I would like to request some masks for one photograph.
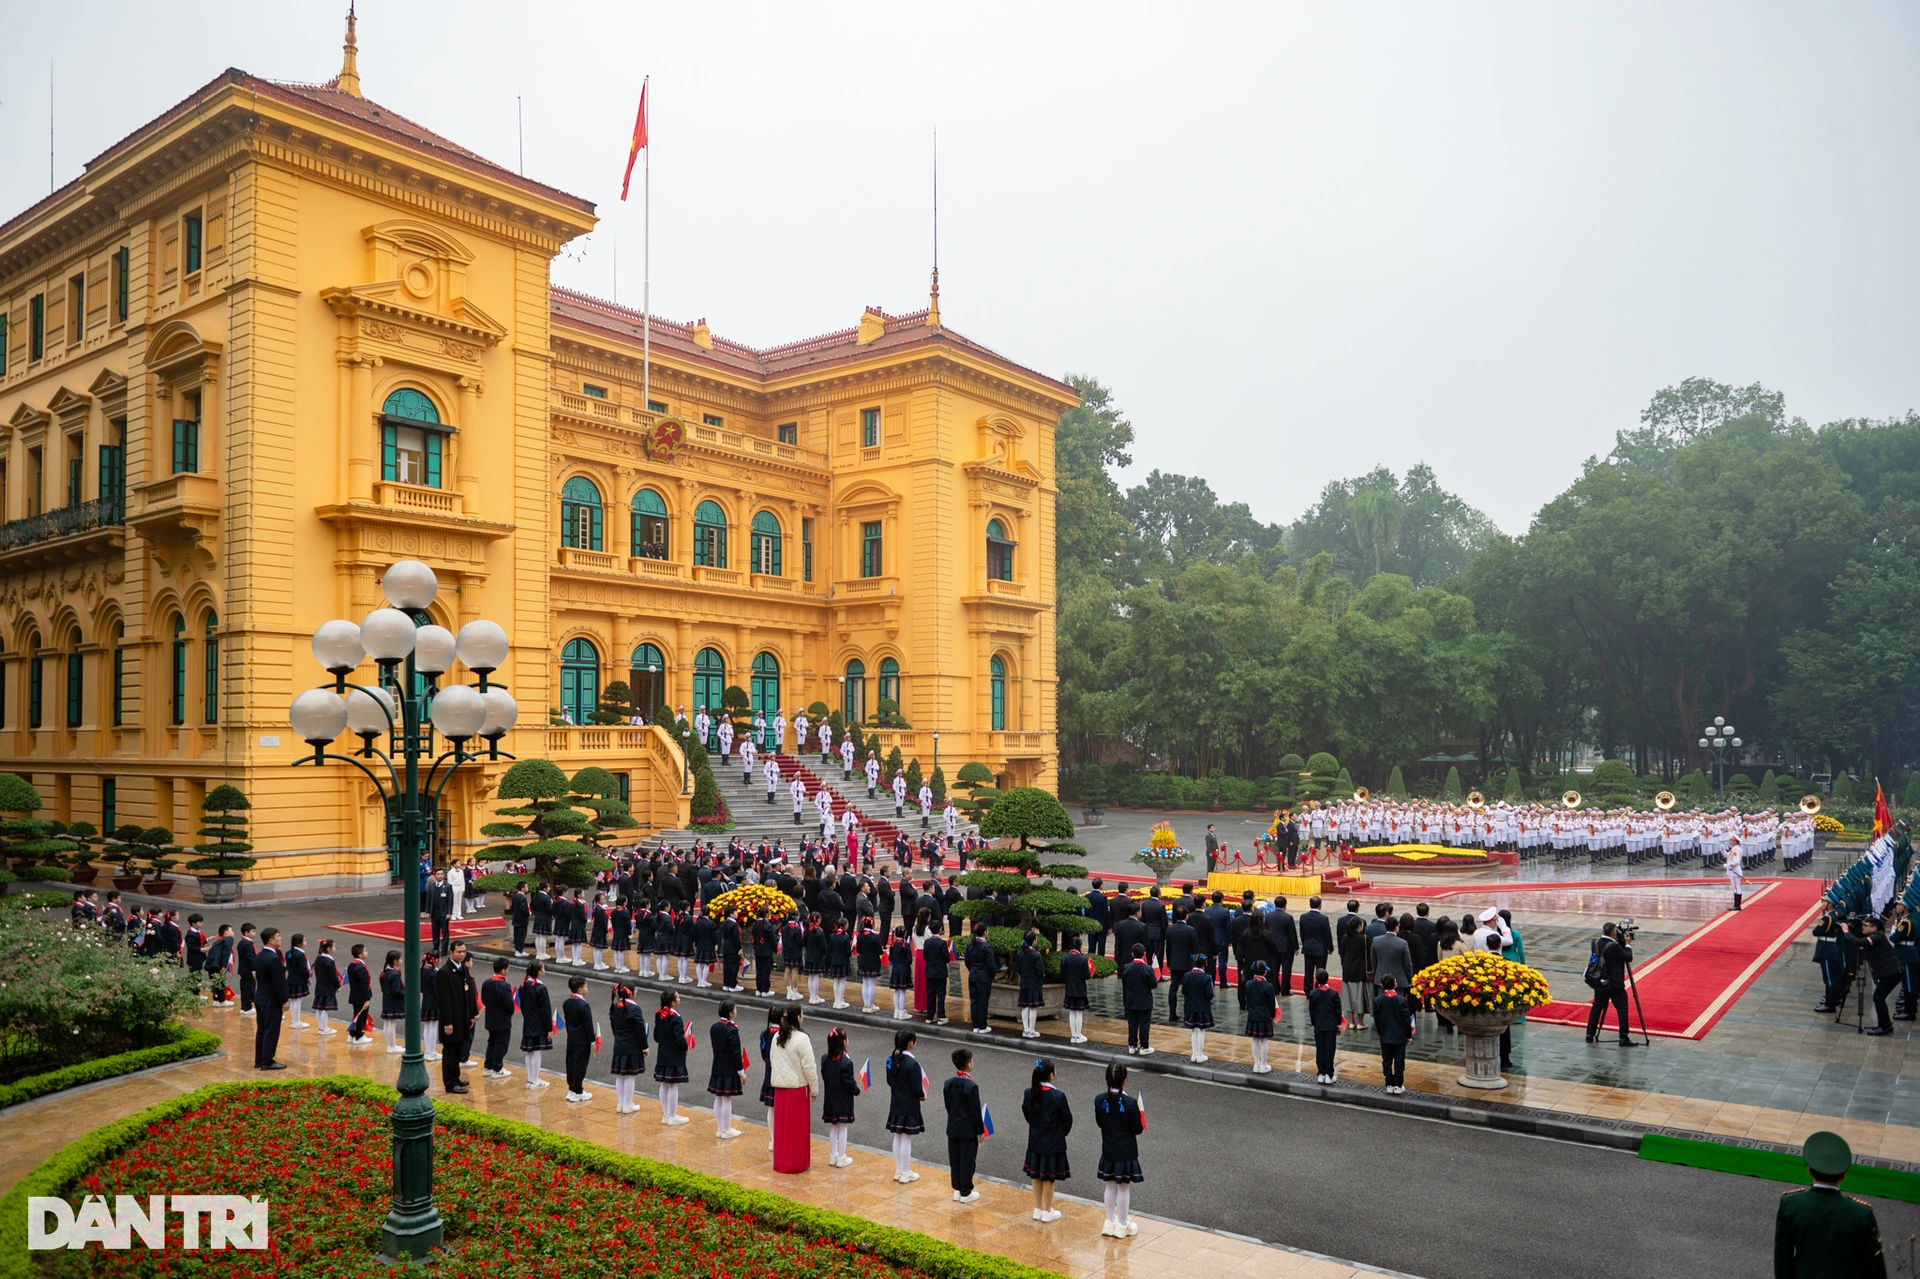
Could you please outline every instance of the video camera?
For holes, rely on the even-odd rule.
[[[1631,945],[1637,933],[1637,921],[1631,916],[1615,922],[1616,936],[1623,944]]]

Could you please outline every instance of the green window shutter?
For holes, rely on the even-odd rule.
[[[397,429],[390,425],[383,425],[381,429],[382,437],[382,479],[386,482],[393,482],[397,480]]]
[[[425,481],[428,487],[438,488],[442,486],[441,476],[442,470],[442,438],[438,433],[426,432],[425,437],[426,450]]]

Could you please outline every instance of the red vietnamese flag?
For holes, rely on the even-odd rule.
[[[623,177],[623,184],[620,198],[623,202],[627,199],[631,173],[640,151],[648,145],[647,128],[647,109],[646,105],[647,85],[643,80],[643,88],[632,138],[629,156]]]
[[[1890,830],[1893,824],[1890,811],[1883,790],[1878,782],[1876,782],[1876,797],[1872,833],[1876,838]]]

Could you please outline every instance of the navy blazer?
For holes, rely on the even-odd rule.
[[[1154,992],[1160,982],[1152,966],[1144,960],[1135,960],[1128,963],[1121,973],[1124,1010],[1128,1012],[1152,1012],[1154,1005]]]
[[[1339,1031],[1342,1019],[1340,993],[1330,986],[1317,986],[1307,993],[1307,1003],[1311,1024],[1315,1031]]]
[[[984,1120],[979,1086],[971,1077],[956,1075],[944,1083],[943,1096],[947,1113],[947,1135],[950,1140],[977,1141],[984,1135]]]

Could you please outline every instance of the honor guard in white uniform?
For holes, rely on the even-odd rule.
[[[856,751],[850,735],[841,742],[840,752],[842,763],[843,781],[851,778]]]
[[[730,758],[735,732],[731,719],[724,716],[718,721],[717,736],[719,744],[719,752],[723,763]]]
[[[924,782],[918,793],[918,799],[921,811],[923,829],[927,829],[930,825],[933,801],[932,791],[930,785]]]
[[[770,755],[765,763],[763,773],[767,789],[767,803],[770,805],[774,803],[780,775],[780,770],[775,758]]]
[[[809,721],[804,710],[796,710],[792,723],[795,731],[796,755],[802,755],[806,752],[809,740]]]
[[[758,749],[765,750],[773,749],[768,743],[768,727],[764,713],[756,712],[753,720],[752,729],[753,738]]]
[[[824,721],[817,726],[817,733],[822,762],[830,764],[833,733],[831,725]]]
[[[830,841],[834,833],[834,822],[831,796],[824,786],[815,794],[815,805],[821,821],[823,838]]]
[[[1743,846],[1740,838],[1736,837],[1730,841],[1726,854],[1724,868],[1733,896],[1733,905],[1731,909],[1737,911],[1742,909],[1743,881]]]
[[[793,821],[796,826],[802,825],[802,815],[805,796],[805,784],[797,774],[790,784],[789,791],[793,807]]]
[[[904,771],[895,774],[892,783],[896,814],[896,818],[903,818],[907,792],[907,786]]]
[[[756,752],[754,738],[750,735],[743,739],[740,752],[743,765],[743,786],[750,786],[753,778],[755,756]]]
[[[868,798],[873,800],[876,796],[878,783],[881,770],[881,765],[876,753],[870,751],[865,766]]]
[[[775,713],[770,723],[770,739],[768,745],[769,752],[773,754],[784,753],[785,732],[787,724],[786,716],[776,709]]]
[[[956,806],[950,801],[946,806],[943,813],[945,833],[949,840],[955,838],[958,832],[959,816]]]
[[[704,745],[708,740],[712,722],[706,707],[702,706],[697,711],[693,721],[693,725],[697,739]]]

